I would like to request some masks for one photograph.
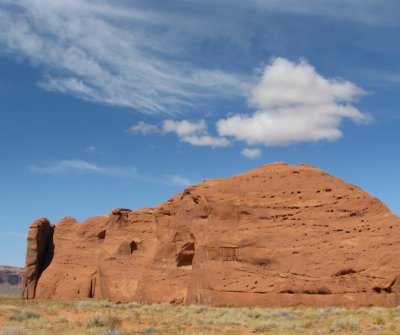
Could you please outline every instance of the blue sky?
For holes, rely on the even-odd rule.
[[[399,107],[400,71],[400,3],[396,0],[305,0],[121,1],[66,0],[58,2],[47,0],[0,0],[0,154],[0,264],[23,266],[24,262],[27,230],[31,222],[38,217],[48,217],[53,224],[66,214],[80,220],[121,207],[135,208],[156,205],[189,185],[205,179],[228,176],[275,161],[312,164],[361,187],[387,204],[392,211],[400,215],[399,143],[400,115]]]

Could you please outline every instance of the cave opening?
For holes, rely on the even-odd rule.
[[[133,240],[130,244],[130,248],[131,254],[138,249],[137,243],[134,241]]]
[[[97,235],[97,238],[100,240],[104,240],[106,236],[106,230],[104,230],[100,231]]]
[[[189,242],[184,244],[181,248],[181,250],[178,254],[176,258],[176,262],[178,267],[192,267],[193,260],[195,253],[195,243],[193,242]]]

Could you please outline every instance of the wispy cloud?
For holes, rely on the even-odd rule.
[[[176,175],[171,178],[172,182],[179,186],[181,186],[186,187],[190,185],[194,185],[195,183],[195,182],[190,180],[190,179],[177,175]]]
[[[316,0],[266,0],[232,1],[228,3],[222,0],[200,2],[191,0],[190,10],[178,3],[160,9],[155,3],[117,0],[111,5],[104,0],[94,2],[90,0],[43,1],[29,0],[0,0],[0,46],[4,52],[27,60],[43,72],[38,85],[46,90],[63,92],[93,101],[131,108],[144,113],[160,113],[171,114],[188,113],[209,99],[246,98],[244,87],[248,87],[251,78],[239,70],[251,71],[245,63],[233,61],[260,49],[251,47],[253,39],[269,41],[261,46],[271,54],[292,41],[290,36],[276,37],[276,28],[281,23],[273,22],[266,26],[255,13],[260,11],[331,16],[337,19],[343,10],[364,23],[388,14],[388,21],[392,21],[395,4],[391,1],[382,3],[371,0],[361,2],[346,0],[320,2]],[[181,141],[197,146],[224,147],[230,144],[230,138],[245,141],[249,144],[279,145],[302,141],[333,140],[341,136],[340,124],[343,120],[364,121],[368,118],[351,104],[363,93],[355,84],[342,80],[325,78],[317,73],[313,67],[304,61],[297,65],[279,57],[275,62],[264,69],[263,77],[250,89],[248,101],[255,110],[253,114],[240,114],[223,118],[216,124],[219,136],[212,135],[204,121],[166,121],[160,126],[139,122],[128,131],[146,135],[161,132],[176,133]],[[198,124],[201,128],[182,134],[179,130],[185,123]],[[265,36],[246,28],[253,17]],[[277,80],[279,71],[292,80]],[[278,37],[281,43],[272,43]],[[317,99],[319,104],[315,103],[309,99]],[[208,51],[204,46],[213,45]],[[242,15],[244,7],[248,15]]]
[[[317,15],[328,17],[332,17],[339,20],[356,21],[372,25],[399,25],[394,8],[400,9],[400,6],[393,1],[387,1],[365,0],[361,1],[347,0],[305,0],[301,1],[293,0],[254,0],[262,8],[294,13]]]
[[[259,50],[254,48],[254,39],[267,41],[262,47],[273,55],[289,47],[299,37],[279,36],[280,22],[267,21],[260,13],[271,13],[308,14],[373,24],[399,24],[398,15],[400,7],[397,1],[311,0],[254,0],[244,1],[206,0],[202,1],[188,0],[190,7],[177,1],[167,6],[151,1],[147,2],[115,0],[111,5],[108,1],[74,0],[57,1],[45,0],[0,0],[0,50],[26,60],[39,68],[43,75],[38,84],[44,89],[66,93],[91,101],[132,108],[143,113],[155,113],[160,112],[172,114],[194,109],[208,100],[242,96],[242,84],[250,78],[244,71],[251,71],[247,64]],[[253,24],[260,33],[255,33]],[[280,43],[273,43],[278,38]]]
[[[40,65],[45,72],[38,86],[50,91],[57,91],[74,95],[87,100],[125,107],[129,107],[145,113],[163,112],[172,114],[178,111],[184,106],[189,107],[197,100],[218,96],[229,96],[237,94],[240,89],[241,78],[217,68],[200,68],[192,64],[189,58],[183,60],[177,52],[184,47],[171,25],[172,13],[164,13],[142,8],[138,4],[117,0],[111,5],[105,1],[76,0],[58,1],[43,0],[39,2],[34,0],[0,0],[0,45],[5,51],[27,58],[33,65]]]
[[[90,153],[96,152],[97,148],[95,147],[97,146],[92,145],[88,146],[85,150],[85,152]]]
[[[277,58],[270,65],[266,66],[258,83],[249,90],[249,104],[257,109],[253,114],[239,114],[217,121],[217,128],[220,136],[230,136],[238,140],[244,141],[249,144],[280,145],[285,145],[296,142],[327,140],[335,140],[343,136],[340,127],[341,123],[345,118],[360,123],[368,122],[372,118],[350,105],[366,92],[351,82],[340,79],[327,79],[316,72],[315,68],[305,61],[295,63],[283,58]]]
[[[231,144],[226,138],[222,137],[214,137],[209,135],[207,127],[205,120],[201,120],[197,122],[193,121],[184,120],[178,121],[169,120],[165,120],[163,124],[163,130],[168,133],[174,133],[178,136],[181,141],[197,146],[225,147]]]
[[[388,0],[390,1],[365,0],[361,1],[351,0],[304,0],[300,1],[296,0],[249,0],[245,1],[237,0],[229,0],[229,7],[239,10],[241,9],[263,11],[278,13],[303,14],[319,16],[327,18],[332,18],[336,20],[345,21],[358,22],[375,26],[380,25],[386,26],[389,25],[400,25],[397,14],[400,9],[400,4],[396,1]],[[223,0],[203,0],[202,3],[208,5],[213,5],[216,7],[226,7],[227,2]],[[195,0],[187,0],[193,3],[198,2]]]
[[[150,124],[143,121],[139,121],[138,123],[130,127],[127,131],[129,133],[134,134],[149,135],[157,133],[160,131],[158,126],[154,124]]]
[[[132,178],[136,180],[165,185],[174,186],[185,187],[189,185],[193,185],[197,183],[197,179],[193,179],[179,175],[152,176],[147,174],[139,173],[136,167],[103,166],[82,160],[63,160],[52,164],[44,165],[33,165],[28,168],[32,173],[44,175],[50,175],[54,176],[63,175],[74,175],[78,174],[97,175],[104,175],[112,177],[127,178]]]
[[[53,175],[63,175],[68,174],[87,173],[98,174],[114,176],[131,177],[137,177],[138,175],[137,171],[135,167],[130,168],[114,167],[107,167],[98,165],[81,160],[64,160],[48,165],[33,165],[29,167],[30,171],[38,174]]]
[[[378,87],[382,88],[383,87],[389,87],[397,89],[397,88],[400,83],[400,71],[396,70],[390,72],[386,70],[381,70],[371,69],[363,70],[359,69],[357,70],[353,70],[354,74],[361,78],[364,83],[371,87],[377,88]]]
[[[251,159],[256,159],[260,157],[262,152],[261,151],[260,149],[256,148],[246,148],[242,150],[241,153],[244,157]]]

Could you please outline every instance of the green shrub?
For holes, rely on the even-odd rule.
[[[0,335],[31,335],[25,329],[17,327],[4,327],[0,328]]]
[[[339,319],[333,322],[332,326],[331,326],[329,332],[334,333],[342,331],[357,331],[359,328],[359,323],[357,319],[352,318],[348,317],[348,318]]]
[[[111,329],[115,329],[120,326],[121,322],[121,321],[118,317],[112,316],[105,316],[101,313],[97,312],[96,313],[89,317],[86,323],[86,327],[89,328],[94,328],[107,327]]]
[[[7,318],[11,321],[23,321],[29,319],[35,319],[40,317],[40,314],[36,312],[28,310],[17,310],[13,312],[13,314]]]
[[[278,326],[276,322],[270,321],[265,321],[253,327],[252,332],[255,333],[261,333],[271,331],[277,328],[278,328]]]
[[[123,332],[119,330],[114,328],[106,327],[100,332],[99,333],[96,329],[96,335],[123,335]]]
[[[157,328],[153,327],[149,327],[144,329],[140,331],[139,332],[139,333],[144,334],[150,334],[157,333],[160,331]]]

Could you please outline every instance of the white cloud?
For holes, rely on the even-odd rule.
[[[203,133],[207,130],[207,126],[205,122],[205,120],[200,120],[198,123],[185,120],[180,121],[166,120],[165,119],[163,126],[164,131],[167,132],[175,132],[179,137],[183,137],[188,136],[195,134],[199,134]]]
[[[370,117],[349,104],[358,99],[365,92],[353,83],[339,79],[327,79],[320,75],[311,65],[304,61],[294,63],[282,58],[277,58],[270,65],[266,66],[259,82],[250,89],[249,96],[249,104],[256,108],[256,112],[250,115],[241,114],[222,119],[217,122],[217,129],[220,136],[231,136],[238,140],[242,140],[249,144],[280,145],[286,145],[294,142],[326,140],[335,140],[343,136],[340,127],[341,123],[345,118],[357,122],[368,122]]]
[[[181,138],[182,140],[183,141],[196,146],[202,146],[221,147],[225,147],[230,145],[230,143],[226,138],[220,137],[214,137],[207,135],[193,135],[191,136],[186,136]]]
[[[127,131],[130,133],[136,134],[147,135],[154,134],[159,132],[158,126],[157,125],[149,124],[143,121],[141,121],[136,124],[136,125],[131,126]]]
[[[261,155],[261,150],[257,148],[246,148],[242,150],[241,153],[244,157],[251,159],[255,159],[260,157]]]
[[[114,176],[129,177],[136,177],[137,173],[136,168],[107,167],[101,166],[81,160],[63,160],[54,164],[46,165],[34,165],[29,168],[32,172],[40,174],[51,175],[58,175],[80,173],[90,173],[106,175]]]
[[[225,147],[229,145],[230,143],[226,138],[222,137],[213,137],[209,135],[207,128],[206,122],[203,120],[196,122],[185,120],[177,121],[169,120],[165,120],[163,124],[163,130],[168,133],[172,132],[177,134],[181,141],[197,146]]]
[[[0,46],[3,51],[27,60],[44,72],[39,84],[43,89],[71,94],[86,100],[133,108],[145,113],[163,112],[171,114],[194,104],[194,99],[198,101],[219,96],[229,96],[238,94],[240,87],[240,80],[236,75],[212,68],[199,68],[190,63],[190,56],[183,60],[182,55],[185,48],[179,34],[185,29],[181,26],[178,34],[172,23],[184,20],[175,13],[146,9],[145,5],[117,0],[111,5],[108,1],[74,0],[57,1],[43,0],[0,0]]]

